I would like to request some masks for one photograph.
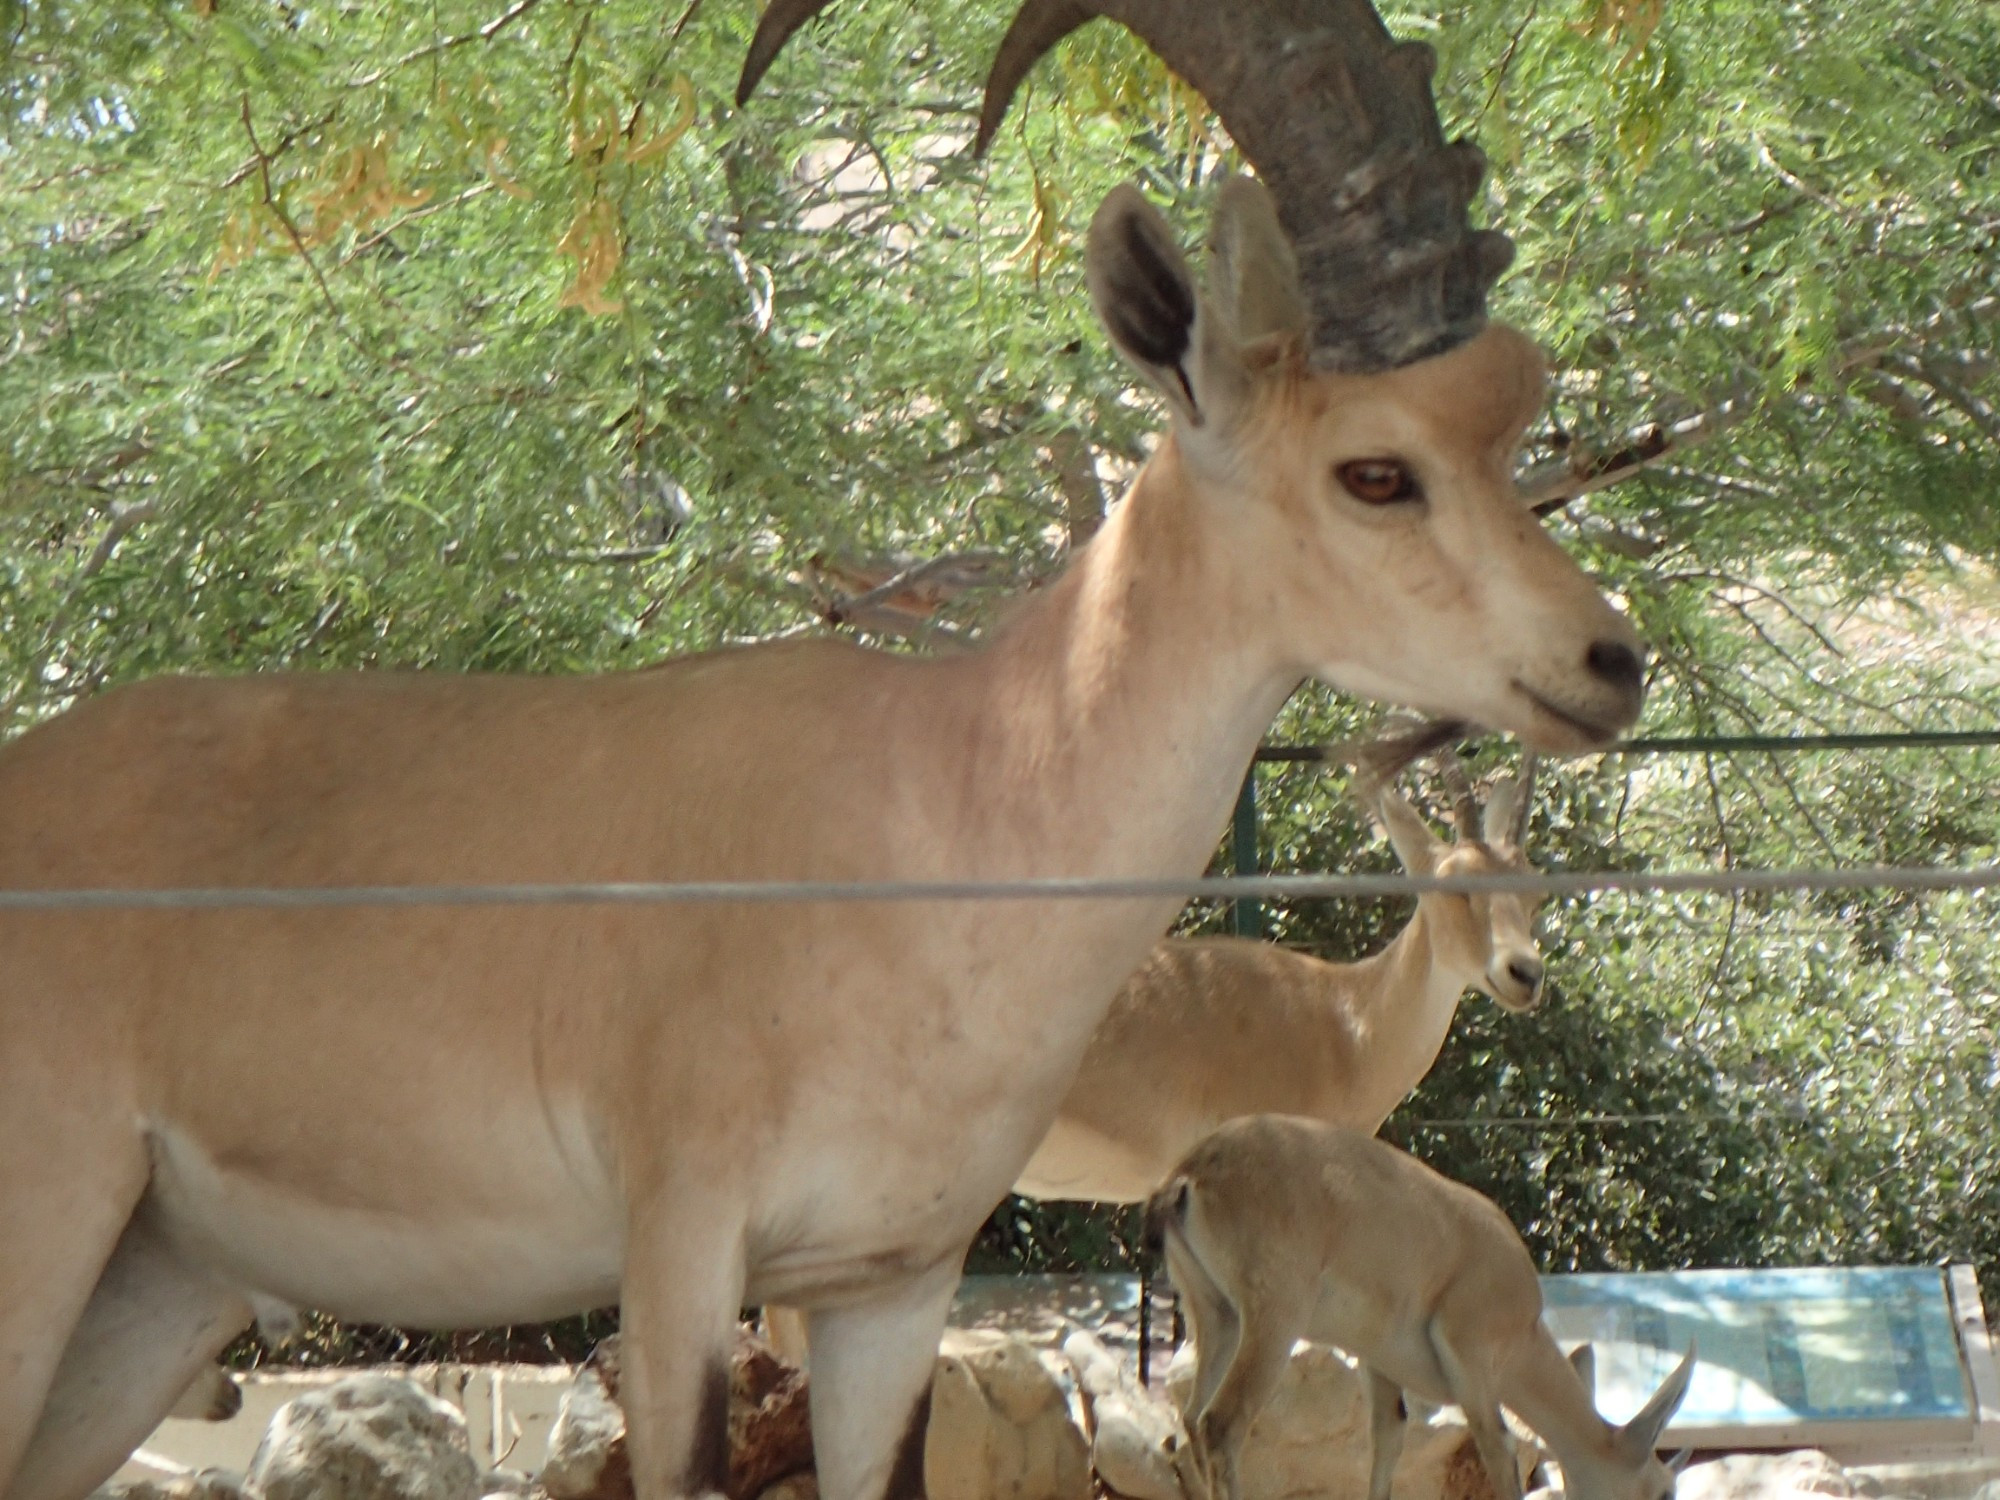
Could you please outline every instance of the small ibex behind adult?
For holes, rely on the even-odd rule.
[[[1594,1408],[1587,1346],[1566,1360],[1544,1323],[1536,1267],[1512,1224],[1493,1202],[1368,1134],[1299,1117],[1262,1115],[1232,1121],[1201,1142],[1147,1205],[1148,1233],[1163,1242],[1168,1272],[1188,1307],[1196,1353],[1196,1380],[1184,1414],[1196,1472],[1214,1500],[1238,1500],[1238,1459],[1251,1424],[1278,1384],[1293,1346],[1301,1337],[1335,1345],[1359,1361],[1368,1374],[1373,1444],[1369,1500],[1387,1500],[1403,1434],[1405,1391],[1460,1406],[1499,1500],[1520,1500],[1520,1479],[1500,1409],[1503,1403],[1545,1442],[1561,1465],[1567,1500],[1669,1500],[1683,1456],[1663,1463],[1653,1451],[1693,1376],[1693,1349],[1628,1424],[1613,1427]]]
[[[1187,1151],[1225,1120],[1257,1113],[1295,1113],[1373,1133],[1436,1061],[1464,992],[1477,988],[1510,1012],[1532,1012],[1541,1002],[1544,965],[1532,931],[1539,895],[1426,891],[1410,921],[1382,951],[1356,962],[1334,963],[1272,943],[1234,937],[1165,940],[1125,984],[1095,1035],[1055,1122],[1016,1184],[1016,1191],[1035,1198],[1135,1202],[1148,1197]],[[1439,839],[1421,814],[1364,763],[1357,772],[1356,791],[1383,827],[1404,869],[1416,876],[1526,873],[1525,834],[1536,763],[1530,751],[1518,775],[1499,780],[1483,807],[1461,763],[1447,751],[1438,761],[1452,798],[1455,841]]]

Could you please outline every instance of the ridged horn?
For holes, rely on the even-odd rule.
[[[1435,755],[1435,761],[1452,802],[1452,820],[1461,842],[1476,842],[1482,838],[1481,810],[1478,798],[1464,764],[1454,749],[1447,745],[1439,748]]]
[[[1028,0],[1004,37],[989,76],[976,149],[989,146],[1021,81],[1043,53],[1087,21],[1100,16],[1123,23],[1211,103],[1244,155],[1268,185],[1295,255],[1310,311],[1310,361],[1321,370],[1371,372],[1400,367],[1464,343],[1484,327],[1486,291],[1512,260],[1512,243],[1503,233],[1472,230],[1467,209],[1484,172],[1484,156],[1468,141],[1445,143],[1429,85],[1436,55],[1423,42],[1396,42],[1365,0]]]
[[[1518,775],[1519,799],[1515,813],[1512,841],[1517,848],[1524,847],[1539,766],[1539,754],[1532,750],[1525,750]]]
[[[739,107],[747,101],[779,52],[795,33],[829,4],[832,0],[771,0],[761,17],[740,74],[734,99]]]

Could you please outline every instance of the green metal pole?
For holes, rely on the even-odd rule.
[[[1242,784],[1232,818],[1232,848],[1234,872],[1239,875],[1260,874],[1258,813],[1256,800],[1257,772],[1253,762]],[[1239,899],[1232,903],[1232,930],[1236,935],[1257,938],[1264,937],[1264,917],[1262,903],[1253,899]]]

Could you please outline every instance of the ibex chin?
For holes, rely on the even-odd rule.
[[[1511,1012],[1531,1011],[1540,1004],[1544,967],[1531,928],[1540,897],[1520,894],[1469,895],[1434,891],[1421,894],[1414,917],[1382,951],[1355,963],[1332,963],[1271,943],[1232,937],[1165,940],[1123,986],[1094,1036],[1050,1130],[1017,1181],[1015,1191],[1036,1198],[1136,1202],[1151,1194],[1182,1155],[1225,1120],[1257,1113],[1296,1113],[1373,1133],[1434,1064],[1464,991],[1477,988]],[[1482,813],[1463,769],[1446,759],[1457,842],[1442,842],[1410,804],[1386,786],[1362,789],[1405,869],[1420,876],[1519,873],[1529,868],[1522,849],[1532,770],[1499,783]]]
[[[1668,1500],[1682,1459],[1662,1463],[1653,1451],[1693,1377],[1693,1350],[1628,1424],[1614,1428],[1593,1407],[1587,1346],[1567,1361],[1544,1324],[1537,1269],[1513,1226],[1493,1202],[1366,1133],[1299,1117],[1262,1115],[1232,1121],[1199,1143],[1146,1206],[1148,1231],[1163,1244],[1168,1271],[1188,1310],[1196,1358],[1195,1380],[1184,1414],[1196,1469],[1215,1500],[1236,1500],[1238,1458],[1251,1425],[1276,1388],[1294,1344],[1301,1338],[1332,1344],[1358,1359],[1368,1375],[1373,1443],[1369,1500],[1388,1500],[1405,1420],[1403,1392],[1459,1405],[1500,1500],[1519,1500],[1521,1483],[1500,1407],[1511,1409],[1547,1444],[1561,1464],[1567,1500]]]
[[[425,885],[468,883],[1196,876],[1204,867],[1259,735],[1302,677],[1509,730],[1549,751],[1603,747],[1637,717],[1644,673],[1636,636],[1536,522],[1511,482],[1515,445],[1541,403],[1542,362],[1527,338],[1484,320],[1484,292],[1507,258],[1505,238],[1468,227],[1479,154],[1441,140],[1422,45],[1395,45],[1364,0],[1164,0],[1109,7],[1209,97],[1268,187],[1237,181],[1219,195],[1212,280],[1199,292],[1164,221],[1129,187],[1106,198],[1086,245],[1090,289],[1113,342],[1163,394],[1173,425],[1097,537],[982,650],[930,661],[820,639],[731,650],[596,678],[306,673],[155,681],[104,693],[0,750],[0,888]],[[914,1491],[933,1360],[965,1246],[1041,1140],[1106,1006],[1181,903],[1127,899],[677,904],[15,912],[0,919],[0,1490],[8,1500],[74,1500],[106,1476],[258,1307],[303,1304],[349,1319],[441,1328],[541,1319],[620,1300],[632,1475],[639,1500],[718,1493],[725,1483],[727,1360],[740,1307],[774,1301],[810,1309],[818,1480],[828,1500]],[[1081,0],[1029,0],[1001,58],[991,113],[1042,47],[1090,14]]]

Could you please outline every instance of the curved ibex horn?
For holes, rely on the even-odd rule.
[[[1296,259],[1310,314],[1310,361],[1319,370],[1380,371],[1405,365],[1461,344],[1484,327],[1486,292],[1513,257],[1506,235],[1470,228],[1468,206],[1485,169],[1484,156],[1467,140],[1446,145],[1429,88],[1436,55],[1423,42],[1396,42],[1365,0],[1026,0],[1001,44],[989,76],[976,149],[989,145],[1019,84],[1042,53],[1098,15],[1122,22],[1204,95],[1269,188]]]
[[[793,34],[826,7],[832,0],[771,0],[761,17],[743,65],[735,95],[737,106],[743,105],[754,91],[776,56]]]
[[[1476,842],[1482,838],[1480,803],[1464,764],[1454,749],[1445,744],[1439,747],[1434,757],[1443,781],[1452,801],[1452,820],[1461,841]]]
[[[1518,848],[1524,846],[1533,801],[1535,784],[1539,765],[1539,753],[1530,749],[1524,752],[1517,778],[1518,784],[1518,800],[1514,815],[1511,842]]]
[[[1532,750],[1524,752],[1519,770],[1498,783],[1487,804],[1483,825],[1487,842],[1494,844],[1506,844],[1518,849],[1523,847],[1532,804],[1533,788],[1539,758]]]

